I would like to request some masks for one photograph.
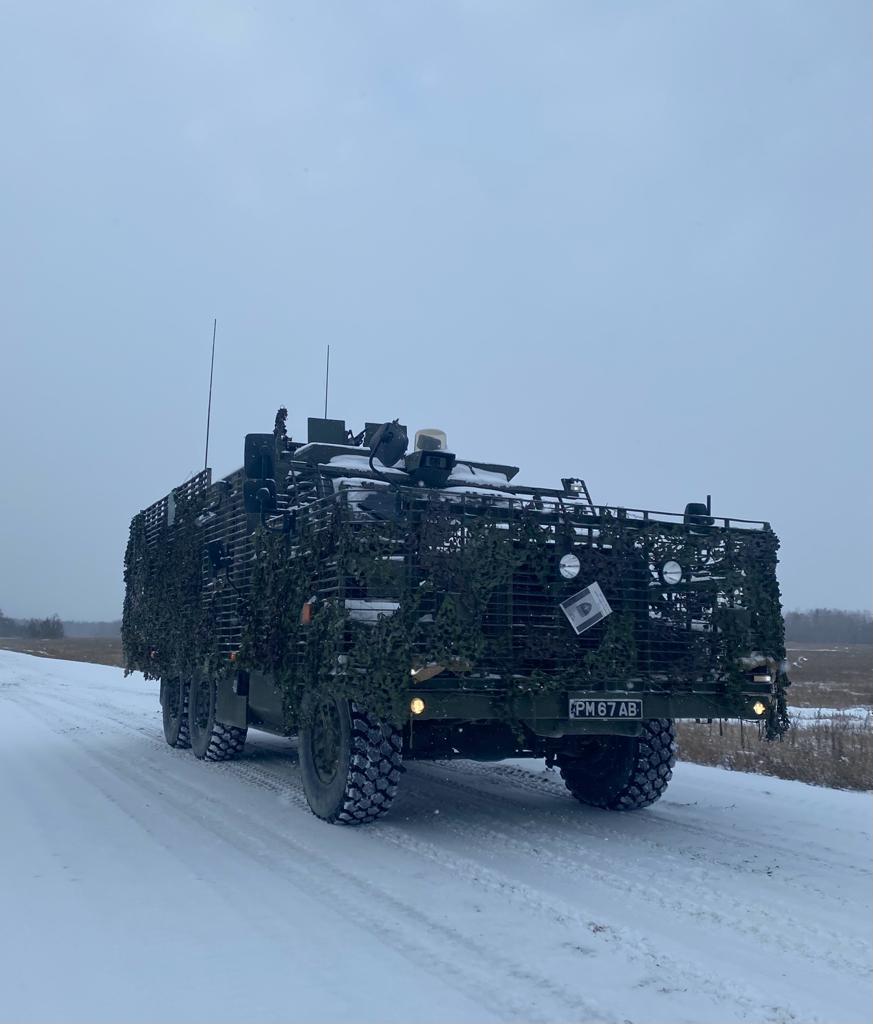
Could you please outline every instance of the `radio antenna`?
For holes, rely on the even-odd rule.
[[[325,387],[324,412],[324,419],[327,419],[328,409],[328,395],[329,383],[330,361],[330,344],[327,345],[326,362]]]
[[[211,414],[211,407],[213,384],[214,358],[215,354],[215,345],[217,325],[217,318],[214,318],[213,329],[211,359],[210,369],[209,390],[207,417],[205,453],[204,464],[204,472],[208,466],[208,455]]]

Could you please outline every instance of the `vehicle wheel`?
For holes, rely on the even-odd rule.
[[[185,749],[191,746],[190,742],[188,714],[189,682],[180,677],[167,680],[161,680],[162,694],[162,708],[163,728],[166,741],[172,748]]]
[[[217,696],[217,683],[214,679],[199,678],[191,685],[189,700],[189,713],[190,745],[196,757],[203,760],[216,761],[228,760],[242,753],[248,729],[217,722],[215,715]]]
[[[304,706],[302,718],[307,724],[301,727],[299,738],[299,755],[304,793],[313,813],[331,823],[354,825],[367,823],[385,814],[394,799],[402,769],[402,738],[399,730],[367,713],[363,708],[353,702],[328,696]]]
[[[559,755],[557,760],[565,784],[574,797],[582,803],[613,810],[633,810],[649,806],[659,799],[669,783],[676,758],[676,745],[673,721],[669,719],[645,720],[642,734],[637,737],[610,736],[601,738],[571,755]]]

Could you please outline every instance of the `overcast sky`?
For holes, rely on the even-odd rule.
[[[332,345],[331,413],[358,429],[366,418],[444,428],[460,456],[521,464],[523,481],[554,485],[561,475],[583,475],[596,501],[672,510],[712,493],[715,513],[770,520],[783,541],[780,575],[786,607],[870,607],[870,173],[870,7],[867,0],[628,2],[258,2],[5,2],[0,3],[0,489],[0,606],[10,614],[109,619],[121,615],[123,551],[130,517],[202,465],[212,317],[219,318],[210,463],[221,474],[241,464],[244,433],[271,429],[277,406],[287,404],[292,435],[321,410],[325,344]]]

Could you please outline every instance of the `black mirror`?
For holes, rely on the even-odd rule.
[[[262,480],[275,478],[274,456],[275,452],[275,438],[273,434],[247,434],[245,438],[244,457],[244,469],[247,480]]]
[[[257,514],[275,512],[277,505],[275,480],[270,479],[245,480],[243,490],[243,502],[246,513]]]

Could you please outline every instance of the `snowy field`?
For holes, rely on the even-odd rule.
[[[859,706],[839,709],[824,707],[788,707],[788,713],[793,725],[799,728],[805,728],[813,725],[828,724],[868,731],[873,729],[873,710],[866,706]]]
[[[621,816],[579,807],[539,762],[411,764],[390,819],[359,831],[326,826],[306,810],[291,744],[254,732],[240,763],[210,766],[164,746],[155,685],[106,667],[43,659],[2,651],[0,655],[0,814],[2,818],[0,1021],[417,1021],[866,1022],[871,1018],[871,797],[681,763],[665,799],[648,811]]]

